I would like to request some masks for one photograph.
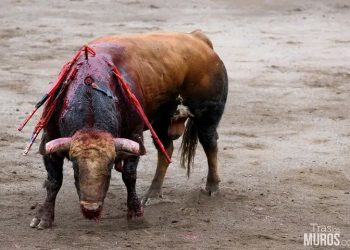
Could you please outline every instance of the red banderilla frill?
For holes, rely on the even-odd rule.
[[[31,137],[22,155],[26,155],[29,151],[32,145],[40,132],[47,124],[54,110],[56,102],[64,91],[70,80],[72,80],[77,71],[76,67],[72,67],[84,50],[86,54],[89,53],[93,56],[96,54],[94,50],[86,45],[85,45],[80,49],[79,49],[69,62],[65,63],[62,68],[55,83],[43,97],[35,106],[34,110],[27,116],[23,123],[19,126],[18,130],[21,131],[35,113],[42,105],[46,103],[45,107],[41,116],[35,127]],[[66,80],[66,83],[63,82]]]

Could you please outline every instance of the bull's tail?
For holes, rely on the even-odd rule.
[[[180,149],[181,151],[181,165],[183,168],[187,168],[187,175],[189,178],[190,174],[191,168],[193,165],[195,153],[198,142],[198,130],[197,126],[194,121],[193,118],[189,118],[188,122],[187,122]]]

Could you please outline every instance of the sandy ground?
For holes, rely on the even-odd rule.
[[[134,249],[308,249],[303,246],[303,234],[312,232],[311,222],[338,228],[342,239],[350,240],[350,145],[350,84],[350,3],[343,1],[240,1],[179,0],[175,1],[77,0],[71,1],[1,0],[0,17],[0,149],[0,249]],[[23,157],[21,153],[33,127],[33,120],[23,133],[16,132],[16,128],[56,77],[60,68],[82,44],[100,35],[158,31],[191,31],[198,28],[203,29],[213,41],[214,47],[227,66],[230,84],[228,102],[220,127],[220,159],[221,191],[216,197],[206,197],[198,191],[204,185],[207,168],[202,148],[198,149],[193,172],[188,181],[185,171],[179,167],[179,158],[176,154],[165,181],[164,200],[145,209],[145,222],[140,225],[128,224],[126,220],[126,191],[119,173],[114,172],[100,225],[85,219],[80,214],[70,163],[66,162],[64,183],[57,200],[55,225],[52,229],[41,231],[28,227],[36,205],[42,202],[45,194],[42,184],[46,175],[36,143],[29,156]],[[156,151],[146,133],[148,153],[139,164],[138,190],[140,195],[146,192],[155,171]]]

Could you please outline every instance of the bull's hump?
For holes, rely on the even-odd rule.
[[[184,33],[174,32],[170,33],[162,32],[154,32],[138,34],[122,35],[117,35],[105,36],[98,38],[94,40],[89,44],[94,45],[98,44],[99,48],[103,44],[111,46],[117,46],[126,49],[132,49],[132,52],[139,48],[143,50],[147,49],[148,50],[157,49],[157,47],[162,46],[176,50],[180,50],[184,47],[191,46],[195,47],[204,45],[213,48],[212,44],[208,37],[200,30],[196,30],[190,33]]]
[[[190,33],[193,35],[193,36],[204,42],[212,49],[213,49],[213,45],[211,41],[204,33],[204,32],[198,29]]]

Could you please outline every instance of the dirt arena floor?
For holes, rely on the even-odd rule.
[[[268,249],[311,249],[303,246],[303,234],[313,232],[310,223],[336,227],[342,240],[350,240],[350,5],[349,1],[225,0],[130,1],[124,0],[111,1],[82,0],[60,1],[19,0],[1,0],[0,17],[0,204],[0,249]],[[198,28],[203,29],[211,39],[217,52],[226,64],[229,76],[229,95],[225,113],[219,128],[219,152],[221,184],[221,192],[212,198],[201,194],[200,189],[205,183],[207,168],[203,150],[199,146],[191,178],[187,179],[185,170],[179,167],[179,157],[176,152],[165,182],[163,200],[145,208],[145,221],[141,224],[128,224],[126,218],[126,190],[119,174],[114,171],[101,222],[97,224],[83,218],[80,212],[70,162],[65,162],[64,183],[57,200],[55,226],[51,229],[40,231],[28,227],[36,207],[46,196],[42,184],[46,175],[36,143],[27,158],[21,154],[34,125],[33,119],[21,134],[15,129],[56,78],[60,68],[81,45],[101,35],[160,31],[174,31],[189,32]],[[156,152],[148,133],[145,134],[148,155],[143,157],[139,166],[137,187],[140,197],[148,189],[155,170]],[[335,248],[323,249],[350,249],[350,244]]]

